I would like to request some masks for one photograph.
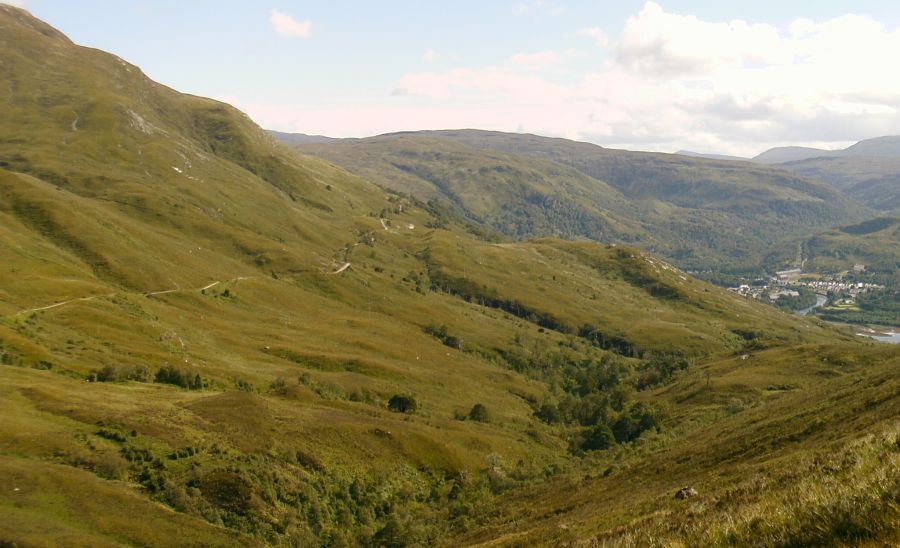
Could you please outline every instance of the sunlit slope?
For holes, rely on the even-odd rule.
[[[693,279],[666,263],[634,249],[552,239],[513,243],[485,237],[454,217],[277,144],[238,111],[214,101],[181,95],[144,78],[136,68],[102,52],[79,47],[20,10],[0,6],[0,70],[12,93],[0,98],[9,116],[0,118],[0,472],[0,544],[139,545],[395,545],[449,542],[503,517],[502,504],[515,489],[551,482],[591,465],[577,445],[586,423],[539,420],[537,410],[575,400],[619,417],[646,403],[660,403],[660,428],[596,454],[597,459],[619,452],[640,459],[639,442],[669,435],[675,444],[694,424],[713,424],[738,388],[725,388],[707,400],[671,398],[659,391],[702,376],[705,365],[725,363],[738,370],[744,354],[777,355],[800,343],[796,359],[783,360],[778,374],[812,386],[819,373],[802,367],[825,341],[849,356],[872,351],[844,333],[746,300]],[[591,375],[615,372],[616,409]],[[397,395],[415,402],[415,410],[390,405]]]
[[[900,358],[894,346],[880,345],[849,354],[840,348],[802,348],[755,353],[746,360],[732,359],[708,364],[651,395],[690,415],[681,417],[682,430],[676,438],[665,435],[643,441],[634,453],[612,452],[594,462],[591,468],[562,480],[512,494],[492,525],[455,539],[460,544],[488,543],[493,546],[554,545],[796,546],[801,545],[895,545],[900,539],[900,512],[897,505],[898,434],[896,418],[900,412],[896,371]],[[687,485],[699,492],[695,498],[679,501],[673,495]]]
[[[282,268],[324,267],[330,265],[330,253],[351,238],[352,218],[366,215],[377,204],[381,208],[384,196],[373,187],[332,170],[318,171],[319,162],[287,154],[240,112],[222,103],[179,94],[147,79],[138,69],[106,53],[72,45],[66,38],[19,11],[4,7],[0,50],[2,79],[10,92],[2,97],[4,115],[0,121],[0,168],[29,176],[3,174],[3,214],[81,259],[98,280],[119,286],[147,290],[182,284],[196,284],[209,277],[211,269],[236,269],[225,258],[255,266],[270,263]],[[106,257],[114,251],[128,268]],[[136,225],[154,229],[137,235]],[[101,227],[103,215],[116,220]],[[59,226],[62,216],[74,226]]]

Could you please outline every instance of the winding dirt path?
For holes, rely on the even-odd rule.
[[[51,309],[79,301],[88,301],[93,300],[99,297],[103,297],[115,295],[116,294],[110,293],[111,294],[97,295],[73,299],[41,307],[30,309],[23,310],[16,313],[13,315],[15,316],[23,314]]]
[[[110,293],[72,299],[41,307],[22,310],[11,315],[11,317],[52,309],[76,302],[90,301],[102,297],[109,297],[124,293],[135,295],[141,295],[148,297],[186,291],[203,291],[211,288],[219,284],[231,281],[235,282],[250,279],[256,278],[256,276],[243,276],[224,281],[215,281],[203,287],[183,290],[179,288],[147,292],[129,293],[125,292],[117,293]],[[351,265],[347,262],[337,273],[341,272]]]

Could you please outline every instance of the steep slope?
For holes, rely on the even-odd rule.
[[[392,134],[363,140],[347,140],[325,145],[299,145],[298,150],[320,156],[385,185],[424,197],[441,196],[472,220],[518,238],[553,234],[635,244],[665,256],[686,269],[750,269],[789,260],[794,241],[818,228],[865,218],[865,209],[823,184],[778,170],[741,163],[690,158],[676,155],[641,153],[606,149],[590,144],[535,136],[468,130]]]
[[[508,527],[506,497],[520,489],[565,489],[572,477],[615,455],[638,467],[663,439],[686,452],[701,428],[745,424],[718,422],[736,396],[766,412],[771,402],[796,403],[784,429],[802,428],[821,390],[870,384],[897,362],[895,348],[860,344],[847,333],[734,296],[629,247],[550,239],[514,244],[487,239],[443,211],[381,188],[327,163],[284,149],[235,109],[216,101],[183,95],[147,80],[137,68],[103,52],[80,47],[22,10],[0,5],[0,70],[7,88],[0,120],[0,529],[0,545],[428,545],[476,536],[493,539]],[[875,392],[858,392],[870,417],[891,416],[890,380]],[[663,506],[653,499],[621,499],[629,514],[650,515]],[[764,386],[791,382],[798,399],[769,398]],[[714,369],[715,385],[702,395],[691,392],[707,367]],[[763,368],[751,383],[741,378],[742,364]],[[839,415],[842,441],[853,424]],[[789,448],[771,445],[787,459]]]

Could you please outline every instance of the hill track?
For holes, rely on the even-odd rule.
[[[11,317],[52,309],[77,302],[84,302],[103,297],[110,297],[122,294],[141,295],[148,297],[174,293],[179,292],[204,291],[222,283],[235,282],[256,278],[256,276],[242,276],[223,281],[219,280],[198,288],[181,289],[179,288],[146,292],[137,292],[133,293],[125,292],[103,294],[77,298],[64,301],[45,306],[22,310],[11,315]],[[348,262],[341,270],[334,273],[338,273],[351,265]]]

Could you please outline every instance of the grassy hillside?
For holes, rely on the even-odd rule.
[[[633,248],[553,239],[511,243],[487,236],[448,213],[282,147],[241,113],[223,103],[176,93],[145,78],[137,68],[103,52],[80,47],[22,10],[0,5],[0,74],[9,91],[0,101],[0,347],[0,545],[432,545],[494,540],[553,543],[561,493],[588,474],[626,479],[615,470],[654,470],[645,481],[682,480],[688,463],[652,468],[667,454],[684,456],[707,428],[726,439],[697,458],[721,478],[716,488],[749,480],[759,445],[727,428],[745,425],[739,407],[758,417],[787,410],[778,432],[804,432],[827,392],[836,428],[809,431],[846,445],[877,427],[873,417],[893,417],[892,381],[881,377],[897,360],[896,347],[858,343],[848,333],[733,296]],[[638,516],[657,516],[671,504],[634,482],[601,527],[626,525]],[[585,538],[601,528],[594,514],[576,516],[567,538]],[[772,458],[800,459],[791,443],[772,443]],[[598,506],[615,491],[578,494]],[[510,520],[525,505],[527,524]],[[858,421],[849,414],[861,404],[866,411]]]
[[[593,239],[611,243],[629,243],[664,256],[686,269],[738,270],[758,268],[762,265],[779,266],[795,255],[795,240],[820,228],[863,218],[866,210],[825,185],[780,170],[748,164],[663,154],[639,153],[606,149],[585,143],[527,135],[463,130],[453,131],[401,133],[360,140],[345,140],[327,144],[298,145],[298,149],[327,159],[379,183],[424,198],[441,199],[470,220],[516,238],[550,235]]]
[[[813,357],[800,348],[786,353],[760,352],[745,360],[728,360],[709,364],[651,395],[688,412],[677,440],[665,435],[643,440],[627,452],[605,453],[588,469],[555,482],[514,492],[491,525],[458,538],[460,545],[487,542],[494,546],[549,545],[803,546],[818,545],[895,545],[900,539],[897,477],[893,471],[898,463],[898,432],[892,419],[898,411],[897,353],[887,348],[867,352],[862,360],[832,348],[819,348]],[[673,495],[684,486],[694,487],[697,496],[679,501]]]
[[[825,231],[806,243],[812,266],[817,270],[835,272],[851,269],[854,264],[863,264],[871,274],[878,274],[888,277],[895,277],[900,267],[900,219],[891,217],[874,219],[858,224]]]
[[[900,136],[886,136],[861,141],[845,149],[837,150],[826,150],[797,147],[787,147],[772,149],[754,158],[753,161],[774,165],[794,173],[827,182],[858,202],[879,211],[896,212],[900,206]]]
[[[867,157],[850,156],[817,158],[780,164],[784,169],[803,175],[816,178],[832,185],[856,200],[876,210],[890,212],[897,211],[900,206],[900,159],[889,157]]]

